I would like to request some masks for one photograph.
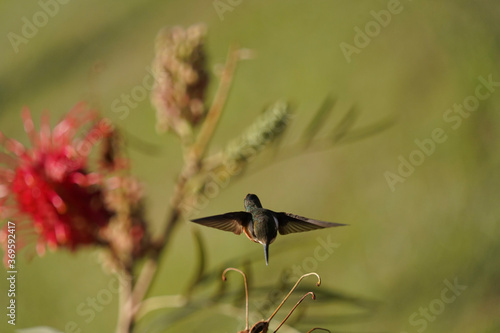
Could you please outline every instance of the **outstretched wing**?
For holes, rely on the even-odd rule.
[[[190,221],[195,223],[225,231],[229,231],[234,233],[238,235],[242,233],[244,227],[251,221],[252,215],[249,213],[241,211],[243,212],[234,212],[195,219]]]
[[[317,220],[312,219],[284,212],[276,213],[278,218],[279,224],[279,233],[283,235],[291,233],[302,232],[318,229],[333,227],[341,226],[345,226],[346,224],[335,223]]]

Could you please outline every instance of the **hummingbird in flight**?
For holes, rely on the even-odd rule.
[[[233,232],[236,236],[243,232],[252,241],[262,244],[264,248],[266,265],[268,265],[269,251],[269,245],[276,239],[278,232],[282,235],[332,227],[343,226],[346,224],[327,222],[308,218],[284,212],[277,212],[263,208],[258,197],[254,194],[247,194],[244,200],[245,211],[233,212],[190,220],[192,222],[221,230]]]

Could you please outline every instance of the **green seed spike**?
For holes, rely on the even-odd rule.
[[[280,136],[284,131],[288,123],[291,113],[287,102],[279,101],[266,110],[240,137],[229,143],[225,151],[225,159],[224,164],[227,166],[241,165],[248,161]]]

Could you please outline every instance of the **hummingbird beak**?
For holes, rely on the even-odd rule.
[[[269,249],[269,244],[267,241],[264,245],[263,243],[265,253],[265,257],[266,265],[268,265]]]

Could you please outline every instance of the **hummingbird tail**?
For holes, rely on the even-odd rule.
[[[266,265],[268,265],[269,251],[269,243],[265,243],[267,244],[264,244],[265,257]]]

